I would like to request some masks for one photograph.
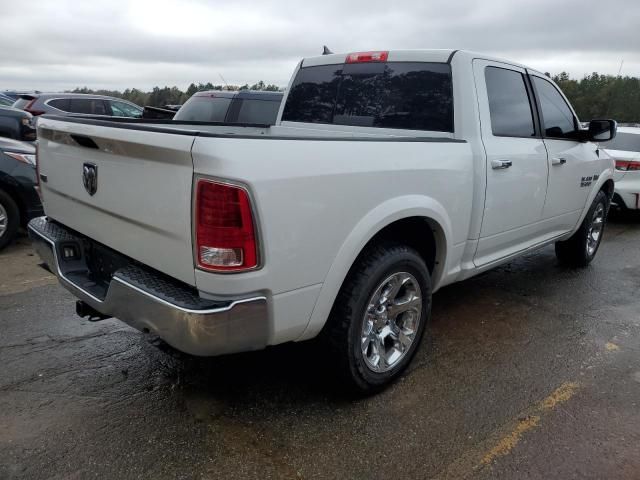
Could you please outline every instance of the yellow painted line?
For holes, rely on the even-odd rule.
[[[578,382],[567,382],[564,383],[536,405],[527,416],[520,420],[514,429],[508,434],[500,439],[482,458],[480,462],[481,466],[487,465],[493,462],[497,458],[509,454],[512,449],[518,444],[522,436],[528,431],[538,426],[541,420],[541,414],[554,409],[561,404],[567,402],[575,393],[579,388]]]
[[[616,351],[620,350],[620,347],[617,345],[611,342],[607,342],[605,345],[606,350],[611,351]]]
[[[520,420],[515,429],[508,435],[504,437],[482,458],[481,463],[483,465],[490,464],[495,458],[506,455],[518,444],[523,434],[537,426],[540,421],[540,416],[534,415],[536,416],[528,416],[527,418]]]

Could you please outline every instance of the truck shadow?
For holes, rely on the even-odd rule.
[[[551,246],[468,280],[445,287],[434,295],[431,327],[404,378],[389,390],[399,389],[413,378],[438,384],[447,375],[458,377],[471,376],[492,364],[508,363],[516,358],[523,360],[522,353],[537,342],[547,342],[546,335],[573,335],[587,327],[594,304],[616,304],[628,301],[627,294],[618,290],[609,277],[617,265],[601,258],[615,253],[620,236],[627,231],[640,229],[640,215],[614,214],[606,234],[599,258],[587,269],[567,269],[558,265]],[[201,408],[209,401],[216,405],[251,406],[259,405],[286,409],[327,402],[336,405],[351,403],[362,398],[347,393],[330,368],[330,353],[313,341],[296,344],[286,344],[260,351],[215,358],[190,357],[171,352],[174,358],[166,378],[183,395],[187,408],[196,399]]]

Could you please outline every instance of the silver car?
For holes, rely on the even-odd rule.
[[[36,93],[20,95],[12,107],[24,110],[35,116],[44,114],[65,115],[83,115],[117,117],[134,118],[141,118],[143,110],[140,106],[124,100],[107,96],[72,93]]]

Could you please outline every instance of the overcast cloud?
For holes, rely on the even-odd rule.
[[[557,73],[563,70],[578,78],[594,71],[616,75],[623,59],[622,74],[640,76],[640,0],[578,1],[572,0],[398,1],[367,1],[327,0],[310,2],[260,1],[228,2],[185,0],[118,0],[102,1],[38,0],[19,3],[13,0],[0,0],[0,90],[10,88],[61,90],[82,86],[113,89],[134,87],[146,90],[154,86],[175,85],[183,89],[191,82],[221,83],[220,74],[231,84],[253,83],[259,80],[285,86],[299,58],[318,55],[325,43],[335,52],[383,49],[420,48],[456,48],[492,53],[523,63],[539,70]]]

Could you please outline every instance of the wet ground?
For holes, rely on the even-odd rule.
[[[558,267],[551,247],[496,270],[442,290],[435,295],[432,327],[408,373],[386,392],[365,400],[346,397],[323,374],[324,358],[304,344],[278,347],[262,352],[212,359],[175,358],[150,345],[141,334],[114,319],[91,324],[74,316],[74,299],[38,266],[26,239],[0,254],[0,479],[152,478],[156,479],[285,478],[381,479],[385,478],[640,479],[640,219],[624,217],[611,222],[595,262],[584,271]]]

